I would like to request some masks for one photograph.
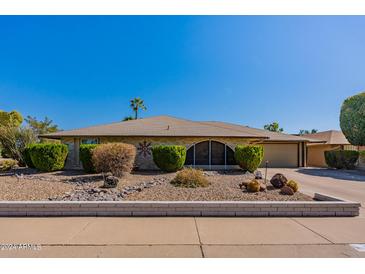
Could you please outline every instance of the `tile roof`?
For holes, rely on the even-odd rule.
[[[114,123],[77,129],[42,135],[42,137],[55,138],[67,137],[98,136],[141,136],[170,137],[174,136],[183,137],[236,137],[247,138],[268,139],[271,141],[309,141],[308,138],[280,133],[276,133],[264,130],[256,129],[235,124],[219,122],[212,122],[193,121],[167,116],[156,116],[153,117]]]
[[[326,131],[310,134],[303,135],[303,137],[311,138],[314,139],[321,140],[325,142],[325,144],[342,145],[346,145],[350,144],[342,132],[343,131],[335,130],[330,130]]]

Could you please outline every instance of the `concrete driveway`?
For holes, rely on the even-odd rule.
[[[365,244],[365,216],[353,218],[0,218],[0,257],[365,257],[365,253],[355,248],[354,244]],[[269,169],[270,176],[277,172],[283,173],[289,178],[297,180],[302,185],[302,190],[309,193],[319,192],[341,197],[365,204],[365,175],[357,172],[347,172],[312,169]],[[16,249],[6,244],[28,244],[39,245],[34,249]]]
[[[336,170],[317,168],[286,169],[285,169],[273,168],[268,170],[268,178],[270,178],[276,173],[282,173],[289,179],[293,179],[300,183],[301,187],[301,191],[313,195],[315,192],[334,196],[352,201],[359,202],[362,204],[361,215],[365,216],[365,212],[364,208],[365,202],[365,171],[351,170]],[[264,171],[262,168],[261,170],[264,175]]]

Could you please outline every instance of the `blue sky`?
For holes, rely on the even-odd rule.
[[[47,115],[63,129],[68,129],[117,121],[130,114],[129,99],[139,96],[144,99],[148,110],[141,115],[145,117],[165,114],[195,120],[215,120],[231,122],[262,128],[264,124],[277,120],[288,133],[297,133],[299,129],[315,128],[322,130],[339,128],[339,114],[341,103],[346,97],[365,90],[365,17],[292,16],[75,16],[0,16],[0,109],[9,111],[15,109],[26,115],[42,118]]]

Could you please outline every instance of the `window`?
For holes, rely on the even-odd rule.
[[[234,151],[228,146],[226,144],[214,141],[204,141],[191,146],[187,151],[187,155],[185,165],[195,166],[193,165],[202,166],[219,166],[232,165],[236,165],[236,162],[234,158]]]
[[[99,143],[98,138],[86,138],[81,140],[81,144],[97,144]]]

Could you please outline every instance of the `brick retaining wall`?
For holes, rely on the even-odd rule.
[[[239,217],[243,216],[252,217],[299,217],[303,216],[326,217],[336,216],[341,217],[350,217],[359,215],[359,211],[360,203],[344,201],[339,199],[319,194],[315,194],[315,199],[321,201],[301,202],[257,202],[253,201],[237,202],[232,201],[202,202],[136,202],[132,201],[124,202],[60,202],[53,201],[35,202],[30,201],[18,202],[0,202],[0,216],[12,217],[17,216],[120,216],[214,216]]]

